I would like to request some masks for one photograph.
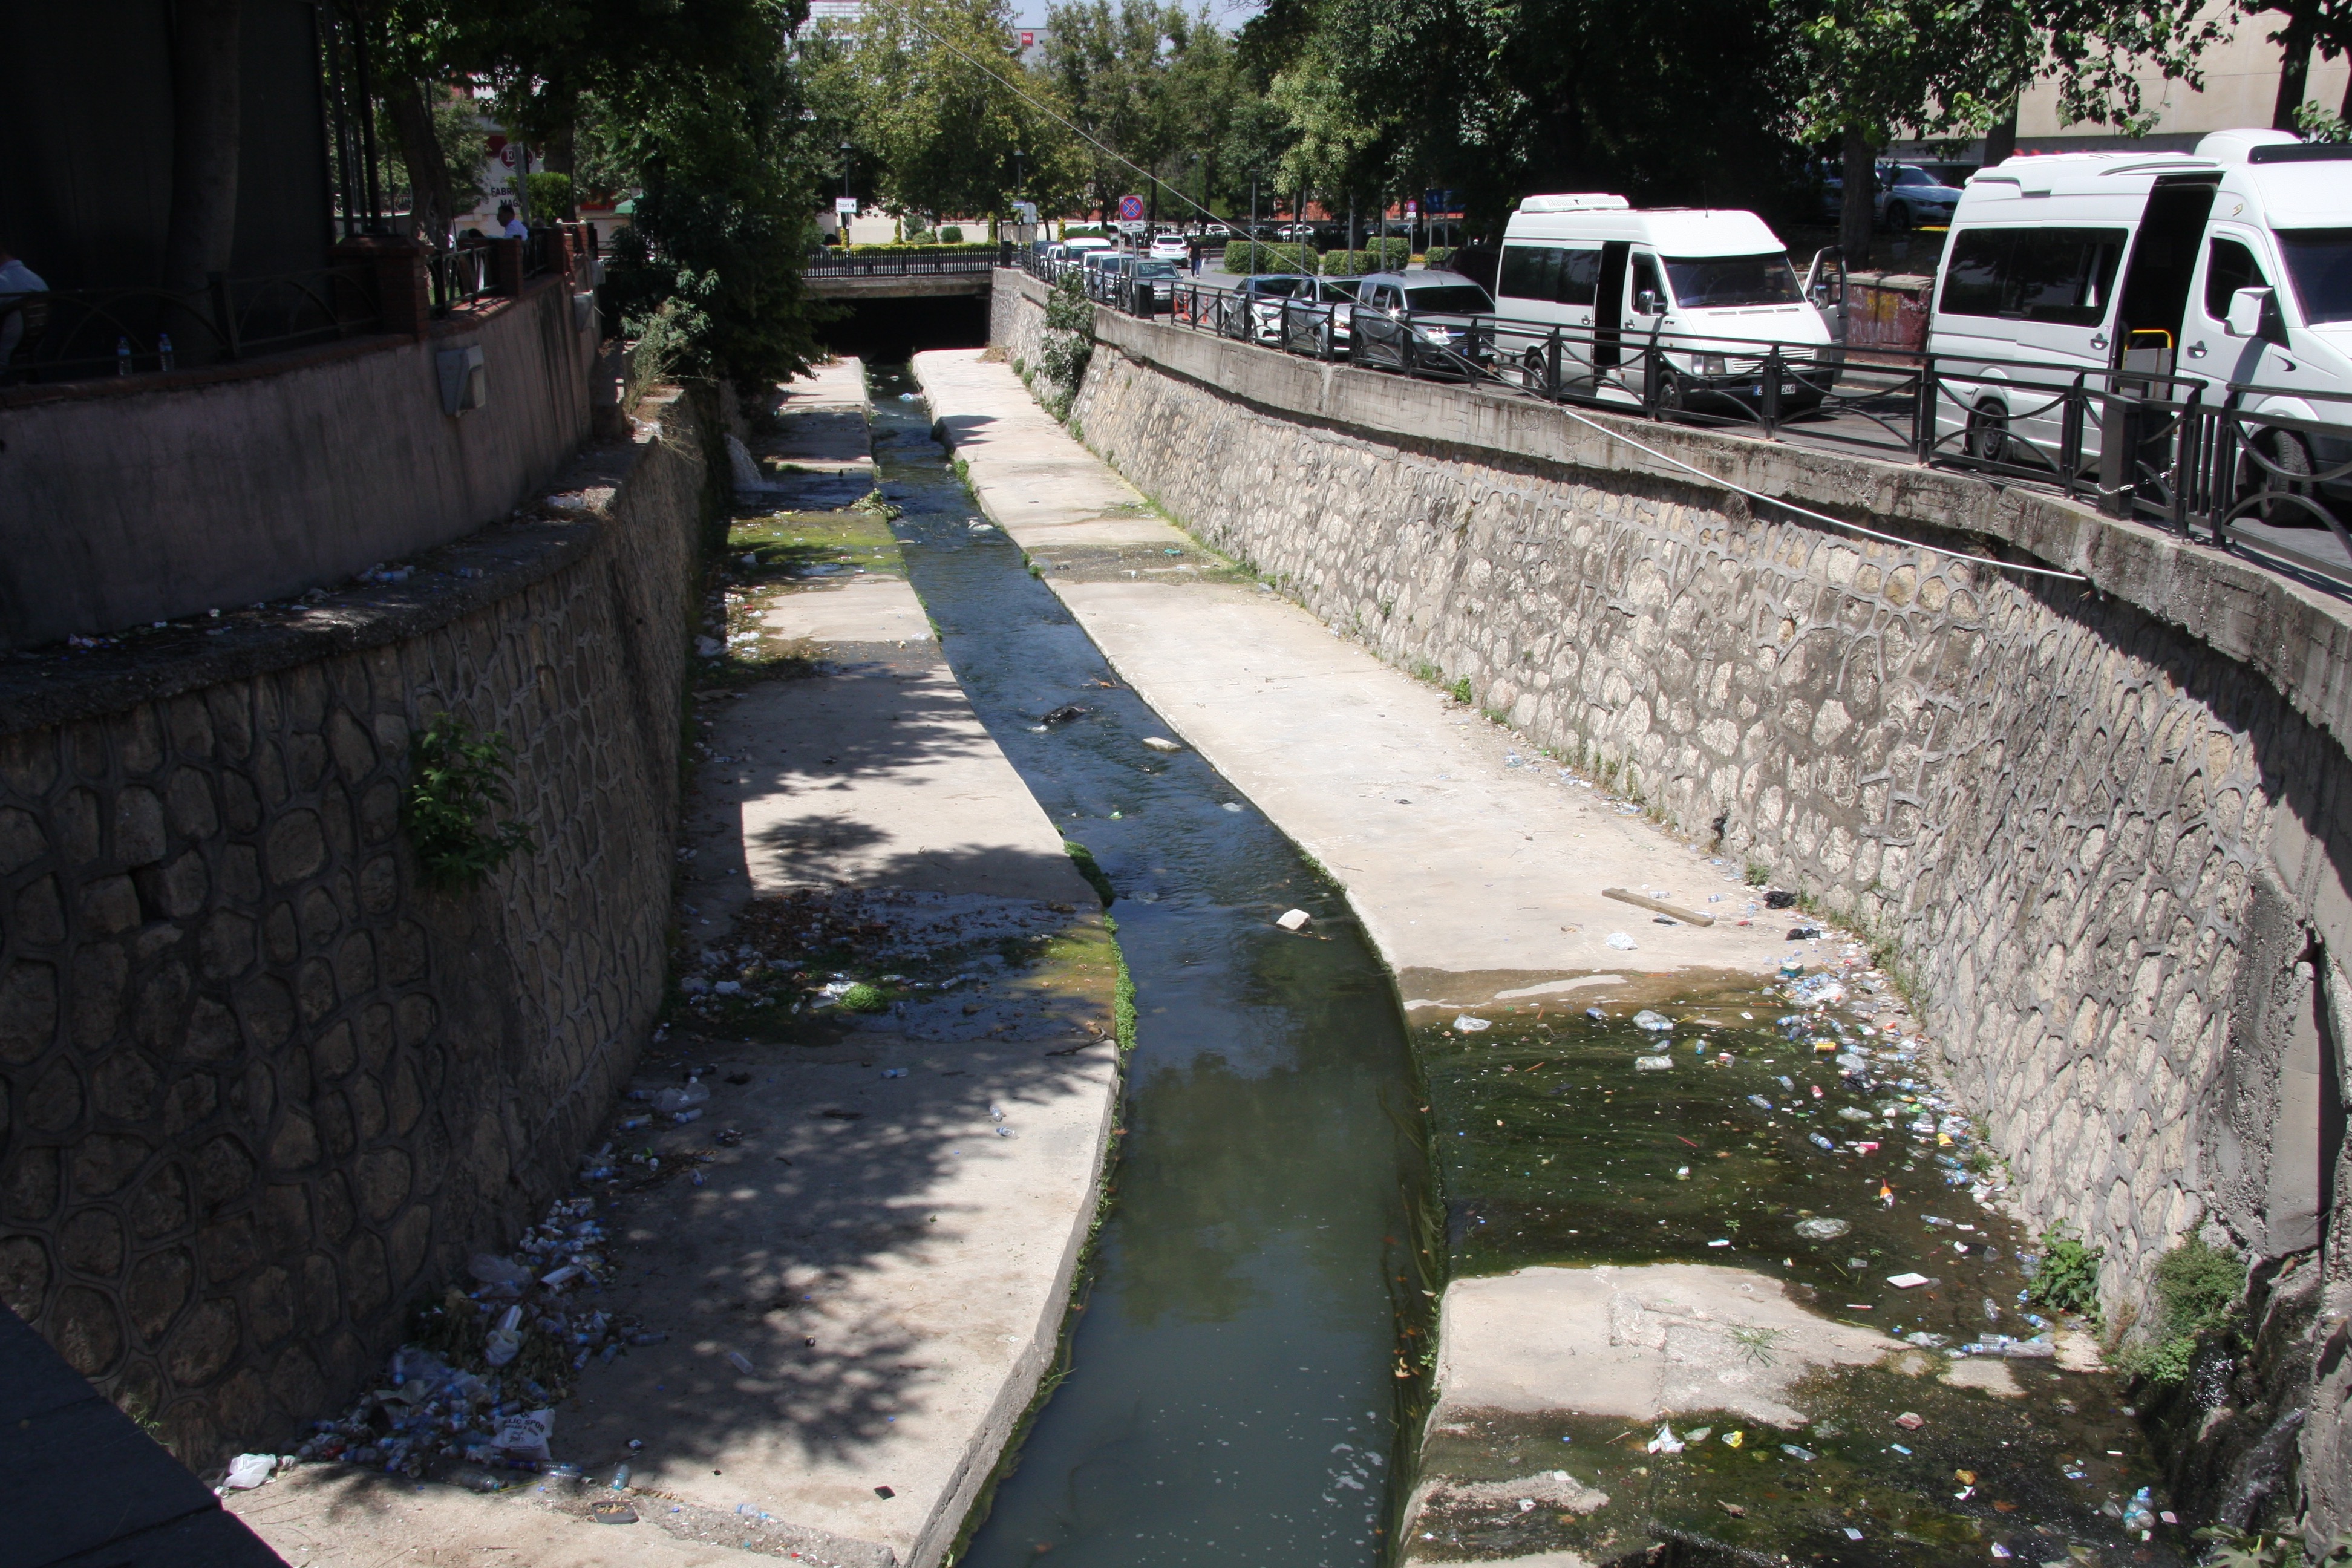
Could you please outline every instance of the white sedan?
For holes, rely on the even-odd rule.
[[[1150,258],[1157,260],[1189,261],[1190,252],[1188,242],[1180,235],[1163,234],[1154,237],[1150,243],[1149,253]]]

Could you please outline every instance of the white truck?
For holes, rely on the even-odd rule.
[[[1837,360],[1828,322],[1804,295],[1784,244],[1755,213],[1716,209],[1634,209],[1620,195],[1594,193],[1533,195],[1523,200],[1507,222],[1496,282],[1496,361],[1517,365],[1528,386],[1548,385],[1556,328],[1562,391],[1604,402],[1641,404],[1654,395],[1662,409],[1757,410],[1766,395],[1762,375],[1769,344],[1780,346],[1780,409],[1792,415],[1819,405],[1835,379]]]

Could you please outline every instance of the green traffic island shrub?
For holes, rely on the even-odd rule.
[[[446,710],[435,718],[411,745],[411,780],[403,798],[403,818],[425,885],[439,892],[460,892],[479,884],[515,853],[530,846],[530,830],[520,822],[492,823],[494,812],[511,809],[512,750],[502,731],[484,733]]]
[[[1325,275],[1357,277],[1376,272],[1403,270],[1411,261],[1410,243],[1401,238],[1383,241],[1373,240],[1362,250],[1334,250],[1322,256],[1322,270]]]
[[[1448,247],[1431,247],[1423,256],[1423,266],[1432,270],[1448,269],[1455,248]]]
[[[1245,275],[1318,273],[1321,258],[1311,246],[1266,244],[1244,241],[1227,246],[1223,265],[1227,273]]]

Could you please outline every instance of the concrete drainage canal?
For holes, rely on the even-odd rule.
[[[1425,1379],[1398,1373],[1432,1318],[1418,1098],[1393,988],[1332,887],[1194,753],[1157,753],[1141,743],[1167,733],[999,531],[971,526],[977,513],[935,444],[901,365],[874,370],[876,455],[912,581],[976,710],[1055,823],[1107,879],[1139,1013],[1113,1194],[1066,1346],[1067,1374],[1044,1402],[961,1560],[971,1564],[1170,1565],[1216,1559],[1261,1564],[1370,1564],[1385,1560]],[[1274,923],[1293,906],[1316,917],[1312,931],[1295,935]]]
[[[876,458],[913,583],[974,706],[1047,813],[1108,882],[1139,1013],[1123,1143],[1063,1363],[960,1551],[966,1563],[1362,1565],[1397,1561],[1739,1563],[2180,1563],[2194,1554],[2162,1499],[2155,1460],[2079,1307],[2091,1259],[2006,1217],[2001,1164],[1932,1083],[1916,1026],[1863,951],[1799,921],[1783,975],[1415,975],[1402,998],[1335,888],[1199,756],[1143,746],[1167,731],[957,482],[902,365],[874,369]],[[1774,922],[1795,919],[1701,857],[1691,893]],[[1302,934],[1275,923],[1294,905],[1314,917]]]

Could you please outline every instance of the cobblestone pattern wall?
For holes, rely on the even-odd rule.
[[[2110,1310],[2142,1309],[2156,1258],[2207,1219],[2265,1254],[2269,1147],[2295,963],[2319,951],[2336,997],[2352,942],[2340,868],[2352,863],[2345,752],[2253,672],[2115,598],[1752,514],[1738,498],[1627,476],[1586,475],[1442,448],[1408,449],[1250,407],[1099,348],[1072,415],[1088,444],[1206,542],[1267,574],[1319,616],[1403,668],[1432,665],[1541,744],[1608,771],[1681,832],[1764,867],[1893,949],[1960,1092],[2011,1162],[2028,1219],[2070,1222],[2107,1252],[2102,1285]],[[2329,1407],[2305,1431],[2328,1513],[2352,1523],[2340,1409]],[[1000,342],[1033,358],[1042,321],[1034,308],[1013,310]]]
[[[569,563],[427,631],[0,740],[0,1295],[110,1395],[155,1415],[175,1452],[199,1467],[241,1447],[276,1447],[376,1371],[414,1300],[536,1215],[617,1093],[661,996],[677,784],[677,741],[702,464],[687,449],[652,444]],[[536,845],[468,894],[423,890],[399,823],[410,736],[444,709],[515,740],[515,815],[530,825]]]

